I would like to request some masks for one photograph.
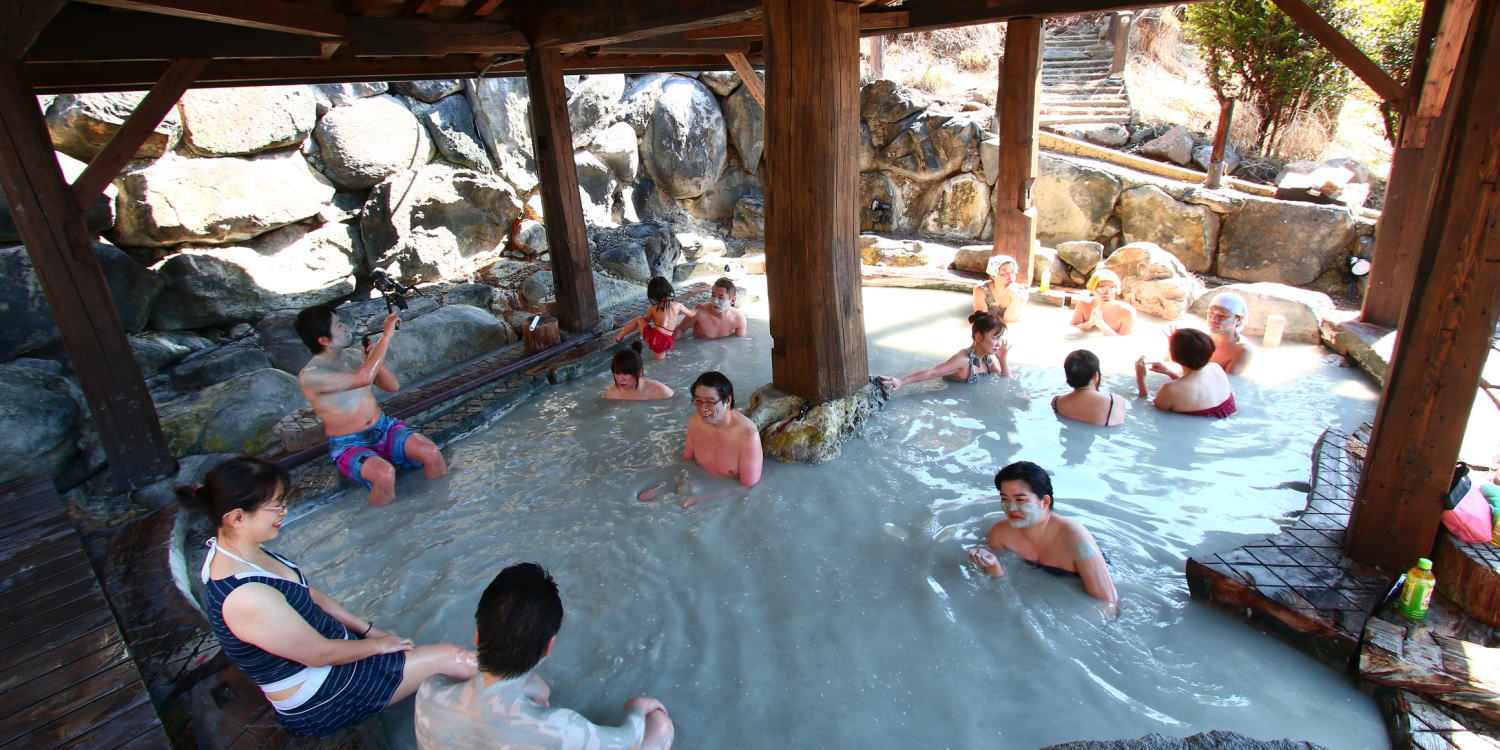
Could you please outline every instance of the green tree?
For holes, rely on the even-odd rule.
[[[1413,68],[1423,7],[1421,0],[1365,0],[1355,7],[1358,14],[1358,26],[1354,41],[1397,82],[1407,81]],[[1395,146],[1398,136],[1399,112],[1387,102],[1382,102],[1381,107],[1387,139]]]
[[[1281,132],[1300,112],[1339,108],[1350,87],[1350,74],[1344,66],[1269,0],[1222,0],[1195,4],[1187,7],[1184,27],[1204,58],[1208,80],[1219,100],[1238,99],[1253,104],[1262,116],[1257,147],[1264,154],[1272,151]],[[1335,0],[1313,0],[1309,4],[1336,28],[1348,28],[1355,13]]]

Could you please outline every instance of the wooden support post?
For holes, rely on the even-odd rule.
[[[528,83],[531,97],[530,116],[535,155],[542,191],[545,226],[547,231],[557,300],[556,315],[564,329],[575,331],[588,330],[598,323],[599,318],[585,225],[579,190],[560,53],[550,49],[533,49],[526,54]]]
[[[85,210],[119,174],[120,170],[133,158],[134,154],[176,104],[209,62],[205,59],[187,59],[174,61],[147,95],[136,107],[127,120],[116,132],[75,181],[72,188],[79,205]]]
[[[66,4],[66,0],[0,0],[0,60],[22,60],[43,29]]]
[[[1036,212],[1032,192],[1038,169],[1037,126],[1041,84],[1042,38],[1043,18],[1015,18],[1006,22],[1005,53],[1000,69],[997,108],[999,148],[998,177],[994,188],[993,253],[1014,256],[1019,264],[1017,279],[1022,283],[1029,283],[1036,233]]]
[[[764,110],[765,104],[765,92],[762,80],[749,61],[745,54],[737,52],[732,52],[725,55],[728,60],[741,79],[742,83]]]
[[[1445,152],[1431,155],[1440,165],[1419,262],[1413,267],[1414,287],[1402,316],[1396,347],[1378,409],[1366,465],[1347,536],[1348,556],[1396,572],[1432,550],[1443,508],[1437,499],[1447,491],[1500,307],[1500,133],[1493,123],[1500,101],[1500,0],[1480,0],[1465,56],[1451,90],[1453,108]]]
[[[1356,46],[1334,28],[1303,0],[1271,0],[1300,27],[1314,38],[1337,59],[1347,67],[1379,96],[1386,101],[1404,108],[1405,92],[1401,86]]]
[[[1204,184],[1208,189],[1219,189],[1223,174],[1223,163],[1228,137],[1231,127],[1235,103],[1235,99],[1225,99],[1220,102],[1220,112],[1213,141],[1210,164]]]
[[[884,69],[887,40],[885,35],[870,37],[871,52],[870,61],[870,74],[872,79],[881,79],[885,77]]]
[[[1111,63],[1109,71],[1111,76],[1117,76],[1123,74],[1127,59],[1133,18],[1133,12],[1128,10],[1115,13],[1115,21],[1111,24],[1113,49]]]
[[[24,64],[0,61],[0,182],[85,396],[116,484],[123,489],[137,489],[169,475],[176,467],[158,422],[154,405],[127,338],[94,249],[94,237],[85,227],[83,214],[60,169]]]
[[[779,389],[817,403],[850,395],[867,383],[868,365],[862,306],[860,262],[855,243],[858,234],[859,62],[859,6],[837,0],[765,0],[764,8],[767,73],[765,220],[768,296],[771,320],[773,384]]]

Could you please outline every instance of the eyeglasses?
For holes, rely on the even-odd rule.
[[[701,408],[715,408],[724,402],[722,400],[713,398],[698,398],[696,397],[691,399],[693,406]]]
[[[258,511],[263,510],[285,514],[288,510],[288,504],[284,503],[263,505],[255,509]]]

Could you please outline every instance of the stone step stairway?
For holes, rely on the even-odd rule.
[[[1089,25],[1064,28],[1049,28],[1044,38],[1042,73],[1043,84],[1038,125],[1052,129],[1065,128],[1072,130],[1089,125],[1123,125],[1131,120],[1131,107],[1123,76],[1109,74],[1114,46],[1104,39],[1098,26]]]

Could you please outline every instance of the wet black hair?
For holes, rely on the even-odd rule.
[[[639,379],[643,373],[643,361],[640,355],[642,348],[642,343],[637,340],[632,342],[631,346],[616,353],[611,361],[610,368],[612,373],[632,375]]]
[[[657,276],[650,279],[647,286],[647,297],[655,304],[660,304],[664,301],[670,299],[674,293],[674,289],[671,283],[665,277]]]
[[[252,456],[238,456],[219,463],[208,472],[202,484],[178,488],[176,492],[179,502],[186,508],[204,513],[214,528],[219,528],[227,514],[235,510],[252,512],[271,500],[280,491],[290,487],[289,474],[280,466]]]
[[[536,563],[526,562],[507,567],[496,576],[482,593],[475,615],[479,667],[485,673],[504,678],[515,677],[530,671],[546,654],[548,644],[559,630],[564,614],[557,586],[548,572]]]
[[[1174,332],[1169,342],[1169,350],[1173,361],[1190,370],[1199,370],[1209,363],[1215,350],[1215,344],[1209,335],[1196,329],[1182,328]]]
[[[972,335],[987,335],[998,329],[1003,336],[1007,329],[1006,324],[997,317],[985,311],[976,311],[969,316],[968,320],[971,324]]]
[[[735,296],[737,293],[737,288],[733,281],[727,277],[720,277],[713,283],[713,287],[721,288],[727,291],[731,296]]]
[[[708,371],[700,375],[693,383],[689,391],[690,397],[695,397],[697,388],[701,386],[712,389],[717,393],[720,400],[727,403],[729,407],[733,408],[734,393],[732,384],[726,376],[717,371]]]
[[[326,348],[317,341],[322,337],[332,337],[331,328],[336,311],[333,305],[321,304],[305,308],[298,313],[295,322],[295,329],[300,338],[313,354],[321,354]]]
[[[1002,468],[996,473],[994,481],[996,489],[1000,491],[1002,482],[1009,481],[1022,481],[1028,485],[1033,493],[1039,498],[1051,496],[1053,492],[1050,477],[1045,469],[1032,462],[1026,461],[1017,461]]]
[[[1086,349],[1080,349],[1072,352],[1065,358],[1064,367],[1065,377],[1069,386],[1075,388],[1082,388],[1088,386],[1095,375],[1100,373],[1100,360],[1094,353]]]

